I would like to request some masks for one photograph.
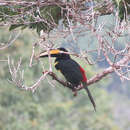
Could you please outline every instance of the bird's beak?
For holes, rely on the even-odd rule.
[[[48,57],[49,54],[51,57],[54,57],[58,54],[60,54],[60,50],[56,49],[54,49],[52,50],[44,52],[41,52],[39,56],[39,58],[46,57]]]

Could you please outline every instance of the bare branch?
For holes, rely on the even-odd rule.
[[[35,43],[33,46],[32,50],[32,54],[30,60],[29,67],[32,67],[32,63],[33,59],[35,56],[35,48],[37,44]]]
[[[119,68],[119,66],[128,64],[130,61],[130,46],[128,49],[129,53],[129,55],[125,56],[124,57],[124,58],[120,60],[120,61],[115,64],[115,66],[107,68],[103,71],[97,74],[88,80],[87,83],[88,86],[93,84],[99,81],[103,78],[107,76],[109,74],[115,71],[116,69],[116,72]],[[63,81],[64,80],[59,79],[55,74],[51,72],[52,73],[48,73],[51,77],[57,81],[64,86],[69,87],[67,88],[72,88],[71,84],[68,83]],[[125,79],[130,80],[130,76],[129,78],[123,77],[125,76],[122,77],[122,75],[118,75],[120,76]],[[82,89],[84,87],[80,86],[82,87],[76,89],[77,91]]]
[[[10,37],[8,44],[7,42],[6,45],[2,46],[0,44],[0,50],[3,50],[7,48],[13,44],[17,39],[21,33],[21,31],[19,31],[15,36],[14,38],[13,36],[13,40],[11,35],[11,39]]]
[[[19,88],[27,91],[29,90],[30,91],[35,92],[35,91],[39,86],[42,80],[44,80],[46,76],[49,72],[45,72],[34,84],[30,86],[24,85],[24,78],[23,80],[24,76],[24,71],[20,69],[21,65],[21,60],[22,62],[21,57],[16,66],[13,64],[13,60],[12,62],[8,56],[8,63],[9,69],[11,76],[11,80],[9,81]]]
[[[114,8],[112,1],[100,2],[95,5],[93,4],[92,6],[86,7],[84,3],[87,1],[68,1],[70,2],[64,1],[51,0],[43,1],[37,1],[33,2],[21,1],[0,1],[0,6],[8,6],[12,5],[13,6],[20,5],[21,9],[19,13],[15,15],[11,16],[5,14],[2,15],[7,18],[6,22],[0,23],[2,26],[7,25],[14,25],[14,24],[18,25],[20,20],[22,25],[28,25],[36,23],[44,23],[48,26],[47,28],[51,28],[53,31],[49,33],[49,29],[43,33],[43,29],[40,33],[41,33],[39,42],[34,45],[33,47],[29,65],[31,68],[34,56],[37,60],[39,57],[34,55],[35,53],[35,45],[39,46],[39,50],[47,50],[48,54],[49,69],[43,73],[43,74],[34,84],[29,87],[24,84],[24,72],[21,68],[22,58],[18,62],[16,66],[14,61],[8,58],[8,64],[11,77],[11,82],[20,88],[26,90],[31,90],[33,93],[37,89],[41,82],[41,81],[45,79],[48,74],[55,80],[64,86],[69,87],[73,92],[73,87],[71,84],[60,79],[53,73],[52,66],[52,60],[50,54],[50,49],[55,48],[56,46],[60,47],[61,41],[69,36],[71,36],[72,40],[77,43],[79,37],[86,35],[91,33],[97,40],[97,45],[93,46],[96,47],[89,50],[80,51],[80,54],[73,53],[67,52],[60,52],[62,53],[66,53],[77,57],[85,60],[88,64],[92,65],[96,63],[100,60],[104,60],[105,59],[108,63],[109,67],[104,69],[103,71],[96,74],[87,81],[88,86],[93,84],[99,81],[110,73],[114,72],[122,79],[130,80],[129,70],[130,56],[130,43],[126,42],[123,43],[123,49],[119,50],[115,48],[116,41],[121,37],[124,37],[125,33],[124,32],[128,30],[127,36],[129,33],[129,24],[125,23],[119,21],[118,12],[116,12],[116,18],[114,27],[106,30],[104,29],[105,23],[104,21],[97,25],[97,21],[99,16],[113,13]],[[62,29],[57,29],[58,24],[55,20],[50,11],[47,12],[47,16],[51,18],[48,20],[46,16],[39,14],[41,13],[39,9],[42,7],[48,7],[53,5],[60,7],[62,11],[61,13],[63,17],[60,19],[64,19]],[[5,46],[0,48],[0,50],[4,49],[12,44],[16,40],[19,35],[17,34],[14,39],[8,42],[10,43]],[[35,20],[30,21],[29,19],[24,19],[24,14],[28,14],[28,15]],[[93,59],[91,54],[96,51],[97,60]],[[39,15],[37,16],[34,15],[34,10],[38,11]],[[27,7],[33,7],[26,10],[25,12],[21,10]],[[86,49],[89,45],[88,40],[86,43]],[[81,85],[77,90],[77,91],[82,89]],[[103,53],[103,59],[101,57]],[[61,39],[60,43],[58,40]],[[58,44],[54,44],[57,42],[58,41]],[[126,71],[122,70],[125,68]],[[65,15],[63,14],[65,10]],[[111,58],[111,54],[112,56],[114,58]],[[50,81],[48,82],[52,85]],[[110,37],[110,41],[108,40]]]
[[[12,60],[11,62],[9,57],[8,59],[8,63],[9,69],[11,76],[11,82],[17,86],[17,87],[22,89],[25,90],[31,90],[33,93],[37,89],[40,84],[42,80],[44,80],[47,75],[49,75],[55,80],[64,86],[65,86],[72,90],[73,92],[78,91],[84,88],[82,87],[84,86],[80,86],[77,88],[73,88],[73,86],[69,83],[62,80],[57,77],[56,74],[51,71],[47,71],[43,72],[43,75],[38,79],[36,83],[35,83],[29,87],[25,85],[24,86],[23,79],[23,70],[20,74],[19,71],[20,73],[21,60],[22,62],[21,58],[17,64],[17,66],[14,66],[14,64]],[[118,69],[119,69],[123,66],[128,65],[130,61],[130,47],[128,47],[128,55],[126,55],[119,61],[112,66],[109,66],[111,67],[105,69],[101,72],[97,74],[88,80],[87,83],[88,86],[93,84],[99,81],[106,76],[111,73],[115,71],[121,78],[125,79],[130,80],[130,76],[129,78],[127,78],[124,76],[122,76],[119,72],[118,74]],[[49,55],[49,50],[48,53]]]

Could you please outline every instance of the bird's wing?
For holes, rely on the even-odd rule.
[[[80,70],[80,65],[79,67],[78,63],[71,59],[67,59],[69,60],[64,60],[60,62],[59,61],[58,67],[62,74],[65,76],[66,80],[73,84],[78,85],[79,85],[79,84],[82,80],[83,76],[82,78],[82,74]]]

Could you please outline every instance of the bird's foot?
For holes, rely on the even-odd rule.
[[[75,89],[71,90],[73,91],[73,96],[77,96],[77,90]]]

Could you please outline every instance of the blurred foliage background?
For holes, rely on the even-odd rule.
[[[53,81],[55,83],[55,87],[52,87],[48,82],[48,80],[53,80],[49,77],[42,82],[34,94],[28,91],[24,91],[19,89],[8,81],[10,77],[7,61],[7,57],[9,56],[14,59],[14,63],[18,62],[19,57],[22,57],[22,66],[25,71],[25,84],[29,85],[33,84],[42,74],[42,66],[39,62],[32,67],[29,67],[29,59],[31,55],[32,51],[32,44],[36,42],[39,38],[37,33],[30,29],[25,28],[17,39],[12,46],[3,50],[0,50],[0,130],[64,130],[130,130],[130,109],[129,111],[130,103],[129,99],[130,97],[130,93],[129,82],[121,82],[119,78],[114,74],[108,76],[99,82],[89,87],[95,100],[97,107],[97,112],[94,112],[92,105],[88,99],[87,94],[83,90],[79,92],[77,97],[73,97],[72,92],[68,89]],[[90,66],[88,65],[78,58],[73,58],[78,62],[85,68],[88,79],[89,78],[99,71],[100,72],[102,68],[106,67],[107,65],[106,61],[96,64],[98,65]],[[13,25],[8,28],[0,27],[0,43],[7,43],[11,33],[15,36],[18,32],[8,32],[18,27]],[[86,40],[89,43],[93,43],[97,42],[89,35],[78,39],[78,44],[82,49],[86,47]],[[112,20],[109,19],[113,17],[112,15],[110,16],[102,16],[99,18],[102,22],[104,20],[111,23],[107,24],[107,26],[113,27]],[[70,43],[71,39],[69,36],[68,40],[63,40],[61,45],[67,48],[71,45]],[[39,34],[41,28],[39,29],[41,23],[37,24],[32,24],[34,25],[29,27],[37,29],[37,31]],[[42,59],[42,63],[48,68],[48,59]],[[127,37],[116,42],[121,42],[128,41],[128,35]],[[63,76],[53,68],[56,73],[59,77],[63,78]],[[25,26],[20,23],[20,26]],[[55,17],[55,11],[53,11],[54,15]],[[91,46],[94,47],[95,43]],[[122,45],[120,43],[120,48]],[[59,22],[55,21],[57,23]]]
[[[7,61],[3,61],[5,62],[0,62],[0,113],[0,129],[3,130],[37,130],[52,130],[50,129],[59,130],[87,130],[85,129],[92,130],[126,130],[130,128],[130,119],[128,118],[130,102],[125,94],[120,93],[121,88],[123,88],[123,84],[119,88],[117,85],[120,80],[114,80],[109,76],[103,80],[96,84],[89,87],[93,95],[97,105],[97,112],[94,112],[91,104],[88,99],[87,94],[83,90],[79,92],[77,97],[73,97],[72,93],[69,89],[65,88],[56,82],[55,88],[49,84],[47,80],[52,80],[50,77],[42,82],[40,86],[34,94],[30,92],[24,91],[19,89],[9,82],[10,76],[8,68]],[[17,62],[20,56],[22,57],[22,66],[25,71],[25,81],[27,85],[33,84],[36,79],[41,76],[42,72],[42,68],[41,64],[37,64],[31,68],[29,66],[29,57],[31,56],[32,48],[32,43],[37,42],[38,38],[37,34],[31,30],[24,30],[14,44],[8,48],[4,50],[0,51],[0,60],[6,60],[9,55],[14,59],[14,62]],[[90,66],[85,64],[84,62],[77,58],[75,58],[86,70],[88,78],[95,74],[96,72],[102,69],[98,66]],[[0,42],[6,42],[9,37],[9,33],[8,29],[0,28]],[[109,85],[116,86],[116,93],[113,93],[113,91],[106,91],[110,89]],[[42,59],[44,66],[48,67],[48,59]],[[56,72],[59,76],[63,78],[58,72]],[[129,95],[129,93],[126,94]]]
[[[49,86],[47,79],[42,82],[42,83],[35,93],[33,94],[30,92],[23,91],[8,82],[10,78],[7,62],[6,61],[0,63],[0,111],[0,130],[11,129],[25,130],[28,129],[39,130],[43,129],[47,130],[48,129],[52,129],[59,130],[64,129],[68,130],[73,129],[84,129],[88,128],[95,129],[95,125],[99,129],[106,129],[117,128],[116,124],[112,122],[113,118],[111,114],[112,107],[110,102],[111,98],[101,87],[105,86],[106,82],[102,82],[102,81],[94,86],[91,86],[90,89],[92,92],[96,101],[98,111],[95,113],[91,104],[88,99],[87,94],[83,91],[79,92],[77,97],[73,97],[72,92],[66,88],[56,83],[56,87]],[[15,42],[14,45],[0,52],[1,60],[7,59],[8,54],[17,62],[20,56],[22,56],[22,61],[23,69],[25,69],[25,76],[26,84],[31,85],[37,78],[41,76],[42,72],[42,67],[38,64],[31,68],[29,68],[29,58],[31,54],[32,48],[32,43],[37,40],[36,34],[26,29]],[[1,42],[7,42],[9,34],[8,30],[2,27],[0,33],[1,37],[0,38]],[[88,66],[77,59],[75,60],[79,61],[87,70],[88,77],[95,73],[92,69],[93,68]],[[48,66],[48,61],[46,58],[43,62],[46,67]],[[107,99],[108,103],[105,103]],[[102,105],[100,104],[104,104],[104,108]],[[59,73],[57,73],[60,77]]]

